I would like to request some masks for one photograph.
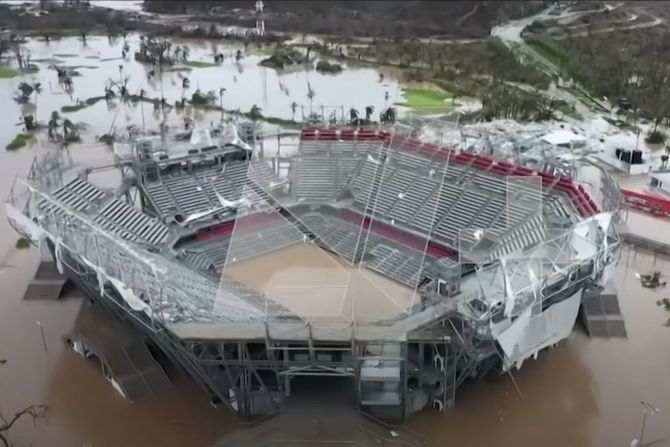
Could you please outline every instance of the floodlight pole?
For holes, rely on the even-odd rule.
[[[639,401],[643,409],[643,419],[642,419],[640,435],[638,442],[638,446],[643,447],[643,438],[646,422],[647,415],[650,413],[654,414],[659,412],[660,410],[647,401]]]
[[[643,417],[641,426],[641,430],[639,440],[639,445],[642,446],[643,444],[643,437],[646,421],[647,413],[646,409],[644,410],[643,411]]]

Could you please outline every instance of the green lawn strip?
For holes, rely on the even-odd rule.
[[[6,146],[6,150],[11,150],[9,151],[17,150],[21,148],[26,146],[33,138],[32,134],[26,133],[22,133],[17,135],[16,135],[14,139]]]
[[[190,67],[183,67],[177,66],[179,67],[172,67],[166,68],[162,71],[167,72],[188,72],[192,71],[192,68]]]
[[[70,113],[78,111],[90,106],[94,105],[98,102],[105,99],[104,96],[99,96],[97,97],[93,97],[89,98],[83,102],[78,104],[70,105],[66,105],[61,107],[61,112],[66,113]]]
[[[13,78],[20,75],[19,71],[13,68],[9,67],[0,67],[0,79],[6,79]]]
[[[272,48],[268,47],[262,47],[260,48],[254,48],[249,51],[250,55],[263,56],[271,56],[274,52]]]
[[[184,65],[195,68],[206,68],[219,66],[220,64],[201,61],[194,61],[188,60],[183,62],[183,66]]]
[[[416,88],[405,88],[402,95],[405,101],[396,104],[418,110],[430,109],[434,111],[447,111],[452,110],[454,106],[453,101],[453,96],[447,92],[442,90],[436,90]]]

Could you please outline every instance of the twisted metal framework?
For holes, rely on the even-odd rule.
[[[253,302],[248,290],[224,278],[218,282],[178,260],[166,251],[128,241],[98,225],[91,215],[63,202],[55,194],[71,177],[75,167],[67,153],[50,153],[33,163],[27,180],[17,179],[7,201],[8,217],[15,229],[38,244],[48,243],[60,268],[101,305],[136,327],[212,394],[212,400],[244,416],[254,416],[279,410],[282,396],[290,392],[290,378],[302,375],[354,377],[361,405],[379,416],[402,418],[428,404],[442,410],[454,406],[456,388],[466,380],[499,365],[505,370],[524,359],[510,357],[497,341],[503,321],[531,317],[587,287],[601,282],[615,260],[619,241],[607,213],[618,219],[621,201],[615,181],[604,174],[597,197],[605,215],[586,218],[525,251],[511,253],[493,261],[467,262],[470,274],[462,278],[460,293],[446,298],[435,289],[420,289],[422,299],[395,317],[334,322],[330,319],[294,314],[281,307],[269,306],[267,296]],[[253,192],[271,208],[282,209],[284,218],[303,233],[312,235],[319,244],[319,234],[289,208],[290,203],[278,193],[254,185]],[[421,137],[442,144],[443,131],[429,132],[425,120],[394,126],[393,138]],[[360,223],[357,245],[365,254],[372,230]],[[366,206],[374,217],[380,195],[379,188],[368,196]],[[382,161],[374,173],[374,183],[383,178],[387,163]],[[426,251],[433,234],[425,234],[422,267],[426,267]],[[390,145],[381,145],[379,155],[386,161]],[[375,377],[375,368],[393,373],[391,377]],[[378,387],[392,390],[393,399],[378,391]],[[445,163],[441,185],[445,180],[449,159]],[[429,123],[435,130],[442,123]],[[119,165],[129,173],[127,163]],[[442,196],[440,188],[435,206]]]

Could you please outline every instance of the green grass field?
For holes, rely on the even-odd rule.
[[[7,79],[15,77],[20,75],[19,71],[9,67],[0,67],[0,79]]]
[[[15,137],[6,147],[7,150],[17,150],[27,145],[34,137],[30,134],[26,133],[22,133],[15,136]]]
[[[192,71],[192,68],[190,67],[170,67],[163,70],[166,72],[188,72]]]
[[[91,106],[95,105],[96,103],[105,99],[105,96],[98,96],[96,97],[91,97],[80,103],[72,105],[66,105],[61,107],[61,112],[68,113],[76,112],[85,108]]]
[[[397,105],[408,107],[416,111],[439,112],[444,112],[452,110],[454,106],[453,101],[453,96],[447,92],[442,90],[437,90],[414,88],[405,88],[403,94],[404,102],[397,103]]]
[[[194,61],[188,60],[182,63],[184,65],[195,68],[204,68],[213,67],[220,66],[218,65],[220,64],[201,61]]]
[[[261,56],[271,56],[274,52],[272,48],[268,47],[263,47],[259,48],[254,48],[250,50],[250,54],[252,55]]]

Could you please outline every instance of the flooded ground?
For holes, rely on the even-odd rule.
[[[457,393],[455,410],[447,418],[427,412],[410,420],[409,425],[432,440],[439,439],[460,445],[533,446],[628,446],[633,437],[639,437],[642,417],[639,401],[647,400],[662,408],[662,412],[647,419],[644,440],[659,446],[670,444],[670,411],[666,408],[670,398],[668,375],[670,368],[670,327],[663,326],[670,314],[656,305],[656,301],[669,294],[667,289],[649,290],[641,287],[634,274],[658,270],[670,275],[670,259],[656,259],[651,255],[626,249],[622,254],[616,277],[620,302],[628,333],[628,339],[589,339],[579,328],[555,349],[542,352],[536,360],[528,360],[519,371],[514,370],[511,376],[492,376],[478,383],[468,383]]]
[[[663,411],[647,419],[645,440],[658,446],[670,445],[670,382],[670,328],[664,326],[670,315],[655,303],[669,294],[665,288],[654,291],[642,288],[633,274],[657,270],[670,275],[670,261],[625,249],[616,275],[628,339],[589,339],[578,329],[555,349],[544,352],[510,375],[491,376],[480,382],[466,384],[457,394],[456,409],[444,416],[427,410],[409,419],[408,426],[428,437],[431,445],[560,446],[629,446],[631,438],[639,436],[642,415],[639,400],[649,400]],[[211,446],[219,436],[236,423],[235,417],[209,406],[205,395],[186,378],[178,378],[173,392],[133,404],[124,401],[99,373],[97,366],[66,350],[62,337],[74,324],[81,301],[78,297],[55,302],[22,300],[23,293],[38,264],[37,250],[16,250],[17,234],[8,226],[3,209],[0,213],[0,288],[0,358],[8,361],[0,367],[0,409],[6,416],[29,404],[49,404],[48,420],[34,425],[27,419],[16,425],[11,434],[17,445],[50,446]],[[247,109],[257,102],[265,112],[291,118],[290,98],[305,97],[307,75],[317,94],[341,102],[345,87],[313,72],[284,75],[291,95],[271,93],[263,104],[263,73],[250,57],[245,60],[244,73],[233,79],[236,68],[228,58],[222,67],[192,70],[191,86],[216,90],[225,82],[227,107]],[[35,76],[43,85],[44,92],[38,97],[38,115],[43,122],[51,111],[72,103],[77,99],[101,95],[105,78],[118,76],[119,61],[100,62],[114,51],[120,55],[119,43],[111,51],[106,38],[92,37],[87,50],[75,38],[51,43],[56,49],[47,52],[44,43],[30,42],[33,59],[61,52],[68,65],[99,65],[89,71],[96,76],[76,77],[73,98],[58,89],[55,72],[44,67]],[[21,107],[11,99],[21,78],[0,80],[0,99],[6,119],[0,121],[0,195],[5,198],[16,175],[25,175],[38,148],[26,148],[12,153],[2,150],[18,131]],[[114,114],[122,125],[141,122],[141,107],[118,106],[108,109],[104,102],[72,114],[73,120],[89,123],[93,135],[107,132]],[[384,106],[384,89],[373,70],[361,70],[362,90],[346,94],[360,109],[374,100]],[[110,154],[104,146],[91,147],[75,146],[70,149],[76,157],[108,159]],[[121,62],[131,75],[133,90],[146,82],[143,67],[133,62]],[[641,222],[649,234],[668,233],[668,224],[652,218]],[[177,73],[176,87],[165,77],[164,88],[169,83],[173,100],[181,96]],[[277,90],[278,74],[267,72],[269,92]],[[209,53],[208,44],[192,48],[197,60]],[[40,321],[47,341],[45,350],[36,321]],[[227,93],[241,82],[249,82],[237,93]],[[203,119],[217,119],[217,112]],[[145,89],[155,93],[158,85]]]
[[[180,45],[189,47],[188,61],[212,63],[215,54],[224,54],[225,61],[217,66],[194,68],[179,64],[149,78],[150,66],[136,62],[133,55],[139,46],[139,35],[134,34],[127,37],[130,50],[126,58],[122,58],[123,39],[111,40],[103,36],[89,36],[85,44],[78,38],[64,38],[46,42],[34,39],[24,45],[30,52],[31,62],[40,67],[38,72],[0,81],[1,99],[14,97],[20,82],[41,83],[43,93],[31,98],[31,104],[24,106],[25,111],[33,110],[36,99],[38,119],[46,124],[52,111],[61,111],[62,106],[74,106],[91,98],[104,96],[104,86],[109,81],[119,82],[122,77],[128,77],[128,92],[138,95],[143,90],[146,97],[155,98],[165,97],[172,106],[183,97],[190,98],[198,88],[203,94],[212,91],[216,97],[215,106],[222,104],[225,109],[247,112],[255,105],[260,107],[264,116],[301,120],[312,112],[328,116],[332,113],[349,118],[349,108],[357,108],[362,114],[366,106],[374,106],[375,116],[387,106],[402,100],[400,84],[388,76],[380,83],[380,72],[371,68],[348,67],[339,74],[325,74],[303,68],[281,71],[260,66],[259,62],[267,56],[258,55],[252,46],[245,50],[242,44],[191,40],[173,40],[174,46]],[[71,122],[88,124],[90,133],[100,135],[108,132],[113,127],[120,130],[131,124],[141,126],[144,119],[147,128],[156,128],[163,115],[155,112],[151,104],[122,102],[117,99],[109,102],[102,100],[91,106],[64,114]],[[167,119],[180,125],[185,115],[197,121],[207,123],[220,120],[220,113],[188,109],[182,111],[172,110]],[[54,65],[71,68],[81,75],[73,77],[73,90],[69,93],[58,80]],[[234,56],[239,49],[245,57],[237,63]],[[189,77],[190,87],[183,88],[183,77]],[[222,87],[225,91],[221,102],[219,92]],[[310,101],[307,92],[314,93]]]
[[[647,254],[625,249],[620,262],[618,279],[621,302],[629,337],[623,340],[589,339],[579,328],[555,349],[542,352],[537,360],[530,360],[510,375],[490,376],[480,382],[467,384],[458,392],[456,409],[444,416],[428,410],[412,417],[407,424],[430,440],[430,444],[518,446],[601,446],[628,445],[631,438],[639,435],[641,416],[639,400],[648,400],[663,408],[670,399],[667,373],[670,369],[670,328],[663,325],[670,315],[655,304],[667,291],[642,289],[633,273],[655,270],[670,271],[670,260],[654,258]],[[0,368],[0,409],[6,414],[31,403],[46,403],[50,406],[48,420],[34,427],[27,419],[15,427],[12,439],[36,446],[64,446],[75,445],[116,446],[121,445],[208,446],[237,421],[224,411],[208,407],[206,396],[187,379],[179,377],[173,392],[133,404],[124,401],[101,375],[95,362],[88,362],[66,350],[62,337],[73,326],[81,301],[77,297],[55,302],[21,300],[26,283],[33,273],[37,262],[36,250],[21,251],[7,246],[0,283],[5,291],[0,306],[0,357],[8,359]],[[660,441],[656,445],[666,445],[670,436],[668,411],[648,418],[644,439]],[[44,328],[47,344],[45,352],[37,324],[38,319]],[[325,379],[322,387],[343,386]],[[3,220],[3,235],[9,233]],[[309,417],[302,400],[302,411]]]

